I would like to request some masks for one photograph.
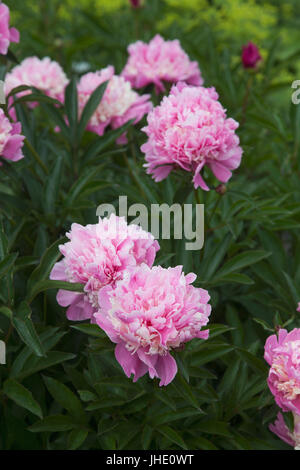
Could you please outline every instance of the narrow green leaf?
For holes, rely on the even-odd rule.
[[[62,176],[63,160],[62,156],[60,154],[56,159],[53,167],[50,172],[47,182],[45,190],[45,213],[54,213],[55,209],[55,202],[58,196],[61,177]]]
[[[77,143],[80,143],[84,132],[90,119],[96,110],[100,103],[106,89],[108,82],[105,82],[100,85],[94,90],[84,108],[77,128]]]
[[[50,377],[43,376],[43,379],[46,385],[49,392],[55,400],[73,416],[80,421],[85,415],[81,403],[77,396],[64,384]]]
[[[187,450],[187,447],[184,441],[178,433],[174,430],[168,426],[164,426],[157,428],[158,433],[159,432],[168,439],[172,442],[173,442],[185,450]]]
[[[51,415],[53,416],[48,416],[28,428],[32,432],[61,432],[70,430],[76,427],[76,423],[74,423],[72,417],[65,415]]]
[[[0,279],[10,271],[13,267],[16,260],[18,256],[18,253],[12,253],[8,255],[4,257],[4,258],[0,263]]]
[[[29,303],[31,303],[36,296],[40,293],[49,289],[63,289],[68,291],[77,292],[83,292],[83,285],[79,283],[71,283],[63,281],[48,280],[44,280],[37,283],[33,286],[27,297]]]
[[[77,449],[83,444],[86,439],[88,434],[88,430],[86,429],[75,429],[70,432],[68,439],[68,449],[72,450],[76,450]]]
[[[22,385],[15,380],[9,378],[4,384],[3,391],[6,395],[20,406],[28,410],[34,414],[41,418],[43,417],[41,407],[33,397],[32,393]]]

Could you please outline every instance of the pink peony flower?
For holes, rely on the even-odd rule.
[[[1,2],[0,7],[0,54],[5,55],[7,54],[10,42],[18,43],[20,38],[19,31],[14,28],[9,28],[10,18],[10,14],[9,9],[7,5]]]
[[[200,288],[195,288],[191,284],[197,276],[192,273],[184,275],[181,266],[165,269],[159,266],[151,268],[144,264],[136,268],[127,271],[122,280],[118,281],[113,289],[111,286],[104,287],[99,295],[99,310],[95,315],[96,322],[117,345],[115,349],[115,356],[128,378],[133,372],[135,381],[148,372],[151,378],[160,377],[160,386],[170,384],[177,372],[176,360],[169,354],[171,350],[194,338],[208,339],[209,331],[200,329],[208,323],[211,308],[208,302],[210,298],[207,291]]]
[[[289,333],[284,329],[280,329],[278,333],[278,339],[275,334],[271,336],[266,340],[264,358],[271,367],[269,372],[268,383],[270,389],[275,398],[276,403],[281,407],[283,411],[291,411],[300,415],[300,329],[295,328]]]
[[[15,88],[21,85],[32,86],[38,89],[48,96],[61,102],[64,102],[64,90],[68,83],[68,80],[64,72],[59,64],[48,57],[41,59],[37,57],[29,57],[22,61],[20,65],[15,66],[6,76],[5,81],[5,92],[6,96]],[[20,97],[31,93],[30,89],[19,93],[16,95]],[[39,104],[36,102],[28,102],[28,107],[33,108]],[[13,119],[15,119],[15,113],[14,109],[11,109],[10,113]],[[9,104],[12,104],[12,98],[9,99]]]
[[[166,41],[158,34],[147,44],[141,41],[131,44],[128,48],[129,58],[125,67],[121,75],[131,82],[133,88],[141,88],[151,83],[155,85],[157,93],[164,91],[164,86],[163,81],[174,83],[184,81],[189,84],[198,86],[203,84],[203,79],[197,62],[191,61],[188,56],[181,47],[179,40]]]
[[[208,166],[219,180],[224,183],[228,181],[232,174],[232,170],[237,168],[240,164],[242,154],[242,150],[239,144],[239,139],[235,132],[239,124],[234,120],[226,117],[226,111],[218,100],[218,95],[214,88],[193,87],[181,83],[173,86],[168,97],[164,97],[160,105],[154,108],[148,116],[148,126],[141,129],[148,135],[148,140],[140,149],[145,153],[147,173],[152,175],[155,181],[160,181],[166,178],[173,169],[179,168],[194,173],[193,181],[195,189],[199,187],[205,190],[209,190],[200,173],[204,166]]]
[[[300,416],[294,413],[294,431],[291,433],[284,421],[284,419],[281,413],[278,413],[277,418],[274,424],[270,424],[269,429],[285,442],[295,448],[295,450],[300,450]]]
[[[78,86],[79,110],[79,115],[81,115],[83,109],[94,90],[105,81],[109,81],[103,97],[99,105],[88,124],[87,129],[101,136],[109,125],[114,129],[119,128],[129,120],[134,119],[134,124],[140,121],[144,115],[151,110],[152,105],[149,101],[150,95],[144,95],[140,96],[131,88],[131,84],[122,77],[114,75],[114,66],[109,66],[99,71],[88,73],[82,76]],[[124,135],[116,141],[119,143],[126,143],[126,137]]]
[[[244,68],[256,68],[258,62],[262,60],[258,47],[254,44],[254,43],[250,42],[248,44],[243,46],[242,51],[242,55],[241,57]]]
[[[13,161],[17,161],[25,157],[22,152],[23,141],[25,137],[21,133],[21,123],[11,123],[5,115],[4,111],[0,108],[0,155],[6,159]],[[1,161],[0,165],[2,165]]]
[[[94,312],[98,310],[98,291],[106,285],[114,285],[117,280],[122,278],[126,269],[144,263],[152,266],[159,247],[158,243],[150,233],[146,232],[140,227],[134,224],[128,225],[123,217],[118,217],[113,214],[108,218],[99,219],[99,224],[83,226],[75,223],[71,225],[71,230],[66,236],[71,240],[58,248],[65,258],[55,264],[50,274],[50,279],[66,281],[84,284],[84,293],[79,293],[63,290],[58,290],[57,299],[60,306],[68,307],[67,316],[69,320],[78,320],[91,319]]]
[[[299,301],[298,306],[296,310],[299,312],[300,312],[300,303]]]

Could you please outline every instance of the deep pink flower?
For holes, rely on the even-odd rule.
[[[141,0],[129,0],[131,4],[132,7],[134,8],[138,8],[140,6],[141,2]]]
[[[259,52],[258,48],[254,43],[250,42],[248,44],[243,46],[242,51],[241,59],[242,59],[243,66],[246,68],[256,68],[257,64],[262,58]]]
[[[93,313],[98,310],[98,291],[106,285],[114,285],[117,280],[122,278],[125,270],[130,267],[145,263],[152,266],[159,247],[158,243],[150,233],[146,232],[139,226],[132,224],[128,225],[123,217],[118,217],[113,214],[108,218],[99,219],[99,224],[83,226],[73,223],[70,232],[66,234],[70,241],[58,247],[64,258],[53,266],[49,279],[80,283],[84,284],[84,293],[79,293],[63,290],[58,290],[57,301],[61,306],[68,307],[67,316],[69,320],[82,320],[92,318]]]
[[[10,18],[10,14],[9,9],[7,5],[1,2],[0,7],[0,54],[5,55],[7,54],[10,42],[18,43],[20,38],[18,30],[14,28],[9,28]]]
[[[298,304],[297,311],[300,312],[300,301]]]
[[[129,120],[134,119],[134,124],[140,121],[144,115],[150,111],[153,105],[149,102],[150,95],[139,95],[131,88],[131,84],[122,77],[114,74],[114,66],[109,66],[99,71],[88,73],[82,76],[78,86],[79,108],[79,114],[81,114],[83,109],[94,90],[105,81],[109,81],[103,97],[100,103],[88,124],[87,129],[99,135],[103,135],[106,127],[110,125],[114,129],[119,128]],[[118,143],[126,143],[126,138],[124,134],[122,137],[117,140]]]
[[[209,167],[217,178],[224,183],[228,181],[232,174],[232,170],[237,168],[240,164],[242,154],[242,150],[239,144],[239,139],[235,132],[238,124],[235,120],[226,117],[226,111],[218,100],[218,95],[214,88],[194,87],[181,83],[173,86],[169,96],[163,98],[161,104],[153,109],[148,116],[148,126],[141,129],[148,135],[148,141],[140,148],[145,154],[147,173],[152,175],[155,181],[160,181],[166,178],[173,169],[179,168],[193,173],[194,188],[200,187],[205,190],[209,190],[201,175],[201,171],[205,165]]]
[[[136,268],[127,271],[122,280],[118,281],[113,289],[110,285],[102,289],[99,295],[99,310],[95,315],[96,322],[107,334],[116,345],[115,356],[127,376],[134,374],[134,382],[148,372],[151,378],[160,377],[160,386],[170,384],[177,372],[176,360],[171,356],[170,351],[195,338],[207,339],[209,331],[200,329],[208,323],[211,307],[208,303],[210,297],[207,291],[200,288],[195,288],[191,284],[197,276],[192,273],[184,275],[181,266],[165,269],[159,266],[151,268],[144,264]]]
[[[48,57],[41,59],[37,57],[28,57],[12,69],[5,77],[5,91],[6,97],[11,91],[11,90],[21,85],[32,86],[38,89],[48,96],[61,102],[64,100],[64,90],[68,83],[68,80],[64,72],[59,64]],[[18,98],[27,94],[31,94],[31,90],[26,90],[17,94]],[[36,102],[28,102],[28,107],[33,108],[39,104]],[[15,112],[12,107],[10,113],[13,119],[15,119]],[[9,104],[12,104],[12,98],[9,99]]]
[[[6,159],[14,162],[24,158],[22,151],[23,141],[25,137],[21,133],[21,123],[11,123],[5,115],[4,111],[0,108],[0,155]],[[0,161],[0,165],[2,164]]]
[[[276,403],[281,407],[283,411],[291,411],[300,415],[300,328],[295,328],[289,333],[284,329],[280,329],[277,336],[273,335],[268,338],[265,345],[265,359],[271,367],[269,372],[268,383],[270,389],[275,398]]]
[[[276,420],[274,424],[270,424],[269,429],[285,442],[295,448],[295,450],[300,450],[300,416],[294,413],[294,431],[291,433],[284,421],[283,415],[279,412]]]
[[[164,91],[164,81],[174,83],[184,81],[189,84],[198,86],[203,84],[203,79],[197,62],[191,61],[188,56],[181,47],[179,40],[165,41],[160,35],[156,35],[148,44],[141,41],[129,45],[128,49],[129,57],[126,66],[122,72],[122,76],[129,80],[134,88],[141,88],[151,83],[155,84],[156,90],[158,92]]]

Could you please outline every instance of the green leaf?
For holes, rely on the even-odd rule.
[[[77,142],[80,143],[85,130],[90,119],[96,110],[100,103],[106,89],[108,82],[105,82],[100,85],[94,90],[84,108],[77,128]]]
[[[230,352],[234,350],[234,346],[227,344],[206,344],[204,349],[202,349],[198,352],[193,355],[191,359],[191,363],[193,366],[197,366],[205,364],[220,357],[224,356]]]
[[[115,142],[117,138],[121,136],[132,124],[135,120],[131,120],[126,123],[120,127],[114,130],[107,132],[103,136],[99,137],[90,145],[85,153],[84,158],[85,162],[92,159],[101,152],[102,152],[109,146]]]
[[[13,316],[13,324],[19,335],[26,345],[39,357],[44,356],[43,348],[30,317],[31,315],[31,310],[28,304],[24,301],[22,301],[18,308],[15,316]]]
[[[8,95],[7,94],[7,99],[12,96],[23,91],[32,91],[32,88],[29,86],[25,85],[21,85],[12,89]]]
[[[249,251],[246,251],[237,255],[225,263],[223,267],[217,272],[217,276],[214,280],[222,278],[227,275],[233,272],[249,266],[258,262],[268,257],[273,253],[269,252],[266,252],[262,250],[253,250]]]
[[[30,362],[26,363],[26,367],[21,371],[12,376],[21,380],[31,375],[44,369],[47,369],[53,366],[72,359],[76,358],[75,354],[58,351],[49,351],[46,357],[39,358],[33,357]]]
[[[3,391],[6,395],[20,406],[28,410],[34,414],[41,418],[43,417],[41,407],[33,397],[32,393],[22,385],[15,380],[11,379],[7,379],[4,384]]]
[[[31,303],[36,296],[40,293],[49,289],[63,289],[68,291],[77,292],[83,292],[83,285],[79,283],[72,283],[64,281],[46,280],[38,282],[32,287],[32,288],[28,294],[27,297],[28,298],[28,302]]]
[[[68,449],[72,450],[76,450],[77,449],[83,444],[86,439],[88,434],[88,430],[86,429],[75,429],[70,432],[68,439]]]
[[[71,329],[72,328],[81,332],[87,334],[91,336],[102,338],[106,336],[103,334],[103,330],[102,330],[95,324],[81,324],[79,325],[71,325]]]
[[[91,392],[88,390],[78,390],[79,395],[81,400],[84,402],[95,401],[97,400],[97,396],[92,392]]]
[[[180,372],[173,383],[173,386],[191,405],[199,411],[203,413],[199,405],[197,398],[194,393],[191,387],[182,376]]]
[[[237,348],[236,351],[239,356],[251,366],[254,370],[255,371],[267,375],[268,369],[267,365],[264,362],[264,361],[257,357],[255,355],[248,351],[241,348]]]
[[[48,116],[50,116],[56,125],[59,127],[60,131],[65,138],[69,141],[71,141],[70,131],[67,125],[66,124],[64,119],[60,111],[54,106],[42,102],[41,105],[45,110]]]
[[[143,450],[147,450],[149,447],[150,446],[153,433],[153,428],[146,424],[143,428],[142,435],[141,433],[141,438]]]
[[[212,420],[208,420],[203,422],[197,423],[197,428],[199,432],[203,432],[203,433],[219,435],[227,437],[231,437],[231,433],[228,429],[228,424],[225,422],[216,421]]]
[[[54,265],[57,261],[61,255],[58,249],[59,245],[65,243],[67,240],[66,236],[54,242],[48,249],[47,249],[43,255],[39,265],[35,269],[30,276],[28,280],[28,289],[32,288],[34,284],[44,279],[48,279],[51,271]]]
[[[60,182],[62,176],[63,160],[62,155],[58,155],[51,170],[47,182],[45,190],[45,199],[44,203],[45,207],[45,213],[54,213],[55,209],[55,202],[57,198],[59,190]]]
[[[12,311],[7,307],[3,306],[4,307],[0,307],[0,313],[4,314],[5,316],[11,320],[13,315]]]
[[[76,137],[76,132],[78,117],[78,97],[77,86],[75,77],[72,77],[68,85],[65,90],[65,107],[71,131],[71,134],[74,140]]]
[[[28,428],[32,432],[61,432],[70,430],[76,427],[76,423],[73,422],[73,418],[67,415],[51,415],[53,416],[48,416]]]
[[[10,108],[16,105],[17,104],[25,102],[44,102],[48,104],[61,106],[61,104],[59,101],[52,98],[46,95],[45,95],[38,93],[31,93],[33,94],[28,94],[23,96],[16,99],[15,99],[14,103],[10,106]]]
[[[13,267],[18,256],[18,253],[12,253],[8,255],[4,257],[5,258],[1,261],[0,262],[0,279],[10,271]]]
[[[214,284],[212,285],[227,283],[236,283],[246,285],[251,285],[255,284],[253,280],[248,276],[244,274],[238,273],[230,273],[226,275],[221,277],[217,277],[217,281],[211,283]]]
[[[257,318],[253,318],[253,322],[254,321],[259,324],[265,329],[263,330],[269,331],[274,333],[275,332],[274,328],[273,328],[269,325],[268,324],[268,323],[261,319]]]
[[[75,181],[70,190],[64,202],[65,207],[73,207],[76,199],[79,196],[83,189],[89,181],[93,178],[95,174],[99,172],[99,171],[101,167],[100,165],[92,170],[90,170],[84,174],[83,174]]]
[[[164,426],[157,428],[158,433],[159,432],[169,440],[185,450],[187,450],[187,446],[184,441],[178,433],[174,430],[168,426]]]
[[[43,376],[43,379],[46,385],[49,392],[55,400],[73,416],[80,421],[85,415],[80,401],[76,395],[65,385],[58,381],[50,377]]]

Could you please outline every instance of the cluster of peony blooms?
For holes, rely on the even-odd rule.
[[[98,86],[107,81],[108,84],[102,99],[96,110],[92,116],[88,124],[87,129],[101,136],[104,132],[107,126],[111,126],[112,130],[118,128],[133,118],[135,124],[141,120],[143,116],[152,109],[152,105],[150,101],[150,95],[145,94],[141,96],[132,89],[130,82],[119,76],[115,75],[113,66],[109,66],[96,72],[91,72],[82,76],[78,84],[79,115],[80,115],[92,93]],[[118,139],[117,143],[126,143],[126,138],[125,135]]]
[[[189,86],[183,82],[173,86],[168,97],[164,97],[160,105],[156,107],[148,115],[148,125],[142,129],[148,135],[148,141],[140,148],[145,154],[147,173],[152,175],[156,182],[164,180],[173,169],[181,169],[193,173],[193,181],[195,189],[200,186],[203,190],[209,190],[208,186],[201,175],[201,171],[205,166],[209,167],[218,180],[224,183],[228,181],[232,174],[232,170],[237,168],[240,164],[242,154],[242,150],[239,144],[239,139],[235,132],[238,126],[237,121],[226,117],[226,111],[218,100],[218,95],[214,88],[209,88]]]
[[[131,83],[134,88],[141,88],[149,84],[154,84],[157,92],[161,92],[165,90],[163,82],[176,83],[180,81],[184,81],[189,84],[198,86],[203,84],[201,73],[197,62],[190,60],[188,56],[181,47],[179,40],[165,41],[160,35],[156,35],[148,44],[141,41],[131,44],[128,48],[129,57],[126,65],[122,72],[122,76]]]
[[[270,367],[268,379],[268,384],[278,406],[285,412],[289,411],[293,413],[294,419],[294,432],[293,437],[285,431],[283,418],[279,415],[275,425],[271,425],[270,429],[279,435],[288,435],[289,440],[293,439],[297,446],[300,444],[300,426],[299,422],[300,418],[300,328],[295,328],[289,333],[284,329],[280,329],[277,336],[273,335],[268,338],[265,345],[265,352],[264,356]]]
[[[18,43],[20,38],[18,30],[9,26],[10,22],[10,14],[9,9],[6,4],[1,2],[0,7],[0,54],[5,55],[7,54],[9,46],[11,42]]]
[[[21,133],[21,123],[11,123],[5,115],[4,111],[0,108],[0,155],[6,159],[14,162],[19,160],[23,158],[24,156],[22,152],[22,149],[24,137]],[[2,165],[1,161],[0,165]]]
[[[156,253],[159,249],[159,245],[152,235],[136,225],[128,225],[124,218],[118,217],[113,214],[109,218],[99,219],[98,224],[83,226],[76,224],[72,224],[70,232],[66,234],[70,241],[58,247],[64,257],[61,261],[55,264],[50,275],[49,279],[80,283],[84,284],[84,294],[62,290],[58,291],[57,300],[61,306],[68,306],[67,315],[68,319],[78,321],[93,318],[93,314],[98,310],[98,293],[101,288],[110,284],[114,285],[117,280],[121,279],[126,269],[144,263],[152,267]]]
[[[71,230],[67,235],[70,241],[59,247],[64,259],[55,264],[50,275],[51,279],[82,283],[84,287],[83,294],[59,289],[57,300],[61,306],[68,307],[67,316],[70,320],[88,320],[99,325],[116,345],[115,356],[128,378],[134,373],[134,381],[149,372],[151,378],[156,377],[160,378],[160,385],[168,385],[173,379],[177,371],[176,362],[169,352],[194,338],[208,339],[208,330],[201,330],[208,322],[211,308],[208,303],[210,298],[207,291],[190,285],[196,278],[195,274],[184,275],[181,266],[166,269],[153,265],[159,246],[153,235],[134,224],[128,225],[124,218],[112,215],[108,218],[99,219],[98,224],[84,226],[73,224]]]

